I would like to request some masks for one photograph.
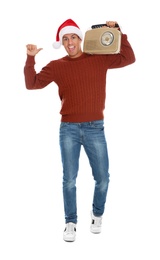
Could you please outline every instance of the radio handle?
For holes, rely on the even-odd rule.
[[[96,25],[92,25],[91,28],[93,29],[100,28],[104,26],[108,27],[107,24],[94,24]],[[120,26],[116,23],[115,26],[117,28]]]

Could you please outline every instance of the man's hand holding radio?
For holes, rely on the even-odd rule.
[[[114,27],[119,28],[119,26],[117,22],[115,21],[107,21],[106,23],[107,27],[112,28],[116,28]]]

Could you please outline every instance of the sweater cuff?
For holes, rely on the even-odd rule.
[[[29,66],[34,66],[35,62],[35,56],[32,56],[27,54],[26,65]]]

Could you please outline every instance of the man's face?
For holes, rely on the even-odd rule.
[[[65,34],[62,39],[62,44],[63,44],[65,49],[69,56],[69,57],[73,58],[77,58],[77,57],[81,56],[82,52],[81,47],[81,42],[82,40],[75,34]]]

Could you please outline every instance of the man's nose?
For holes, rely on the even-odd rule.
[[[68,41],[69,44],[72,44],[72,38],[69,38]]]

